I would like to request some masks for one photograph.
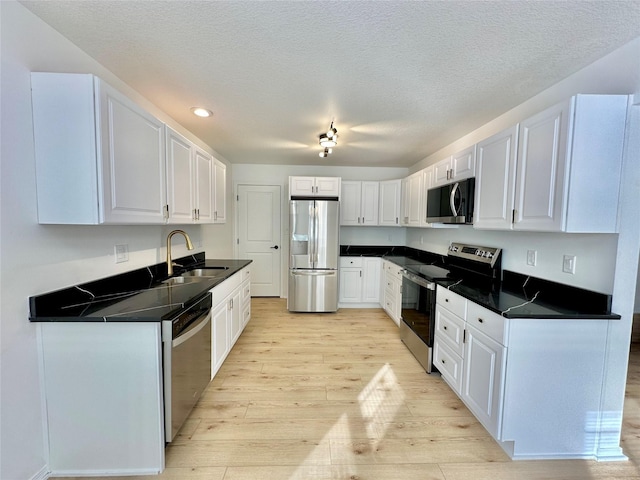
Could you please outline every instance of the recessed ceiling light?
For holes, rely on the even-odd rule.
[[[192,113],[200,117],[207,118],[205,117],[210,117],[214,114],[211,111],[202,107],[192,107],[191,109]]]

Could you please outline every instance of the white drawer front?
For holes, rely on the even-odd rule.
[[[467,323],[491,338],[503,344],[506,336],[507,319],[479,305],[469,301],[467,316]]]
[[[212,301],[214,306],[225,299],[228,295],[241,285],[242,280],[242,276],[240,272],[236,272],[236,273],[218,285],[214,287],[211,291],[212,295]]]
[[[444,343],[437,337],[434,342],[434,351],[433,364],[440,372],[445,380],[454,391],[459,395],[462,387],[462,371],[463,361],[461,357],[455,353]]]
[[[443,287],[438,285],[436,296],[436,303],[444,307],[462,319],[466,319],[467,305],[467,300],[456,293],[450,291]]]
[[[340,267],[348,267],[361,268],[363,265],[363,261],[362,257],[340,257]]]
[[[244,305],[250,302],[251,296],[251,285],[250,281],[245,281],[242,286],[241,299],[241,303]]]
[[[450,347],[459,355],[462,356],[464,349],[464,334],[465,322],[460,318],[452,314],[447,309],[437,306],[436,308],[435,331],[435,335],[437,336]]]

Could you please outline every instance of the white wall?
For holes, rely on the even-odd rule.
[[[28,322],[28,297],[64,287],[163,261],[165,238],[171,227],[155,226],[61,226],[37,224],[36,210],[35,167],[31,112],[30,71],[49,71],[94,73],[131,97],[160,118],[210,152],[216,154],[95,61],[19,4],[12,1],[1,1],[0,5],[1,27],[1,214],[0,247],[1,277],[1,303],[0,316],[1,346],[0,479],[28,479],[45,471],[46,457],[37,351],[36,324]],[[210,227],[207,232],[207,245],[215,245],[215,250],[226,257],[231,250],[232,224]],[[123,243],[130,247],[129,263],[114,264],[114,245]],[[204,227],[185,227],[198,249],[202,251]],[[175,238],[174,256],[180,256],[187,252],[182,239]]]
[[[451,241],[502,248],[502,268],[508,270],[611,295],[613,288],[617,242],[617,234],[558,234],[527,232],[505,232],[481,230],[474,230],[472,226],[462,226],[456,229],[407,229],[407,246],[444,254]],[[573,275],[562,272],[562,260],[564,254],[576,255],[576,271]],[[526,256],[529,249],[537,251],[537,265],[534,267],[526,265]]]

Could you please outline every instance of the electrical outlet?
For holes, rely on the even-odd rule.
[[[537,251],[535,250],[528,250],[527,253],[527,265],[531,266],[535,266],[537,262]]]
[[[420,244],[423,245],[424,243],[424,236],[421,236],[420,240]]]
[[[115,263],[121,263],[126,262],[129,260],[129,256],[128,245],[126,244],[116,244],[114,248],[115,252]]]
[[[576,260],[576,256],[572,255],[564,255],[563,258],[563,272],[571,274],[575,274]]]

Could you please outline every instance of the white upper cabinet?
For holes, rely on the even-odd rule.
[[[340,225],[378,225],[379,193],[379,182],[343,181],[341,188]]]
[[[168,214],[167,223],[174,224],[199,223],[213,223],[213,200],[214,195],[213,174],[213,157],[201,149],[171,128],[166,125],[167,151],[167,210]]]
[[[214,173],[213,177],[214,187],[214,194],[213,201],[214,199],[213,211],[214,223],[226,223],[226,164],[214,158]]]
[[[423,200],[423,171],[419,171],[411,175],[403,180],[402,185],[403,210],[402,221],[403,226],[419,227],[424,221],[422,219],[425,207]]]
[[[167,144],[166,148],[167,160],[167,187],[168,223],[190,223],[194,217],[194,181],[193,144],[181,135],[169,127],[166,127],[166,134]]]
[[[434,169],[432,165],[422,170],[423,177],[422,194],[421,216],[420,221],[420,226],[425,227],[429,227],[433,225],[426,221],[427,211],[428,190],[433,187]]]
[[[395,180],[383,181],[379,182],[379,225],[384,226],[400,226],[401,206],[402,194],[401,187],[402,179]]]
[[[196,147],[194,152],[195,174],[194,178],[195,188],[194,194],[195,200],[195,219],[196,223],[213,223],[214,219],[214,160],[212,156]]]
[[[308,196],[331,197],[340,197],[341,181],[340,177],[309,177],[291,176],[289,179],[289,186],[290,196]]]
[[[475,145],[474,145],[440,161],[433,165],[433,187],[436,187],[475,176]]]
[[[65,224],[126,224],[165,223],[166,192],[164,124],[149,113],[93,75],[83,74],[32,73],[32,94],[38,199],[38,221],[42,223]]]
[[[538,231],[613,233],[617,227],[617,207],[628,96],[578,95],[565,102],[550,108],[479,144],[482,149],[477,181],[475,228],[495,228]],[[512,156],[517,147],[517,153],[514,163]]]
[[[514,188],[516,165],[518,126],[515,125],[477,144],[477,164],[475,190],[476,198],[473,223],[475,228],[498,229],[507,229],[511,228],[514,197]]]

